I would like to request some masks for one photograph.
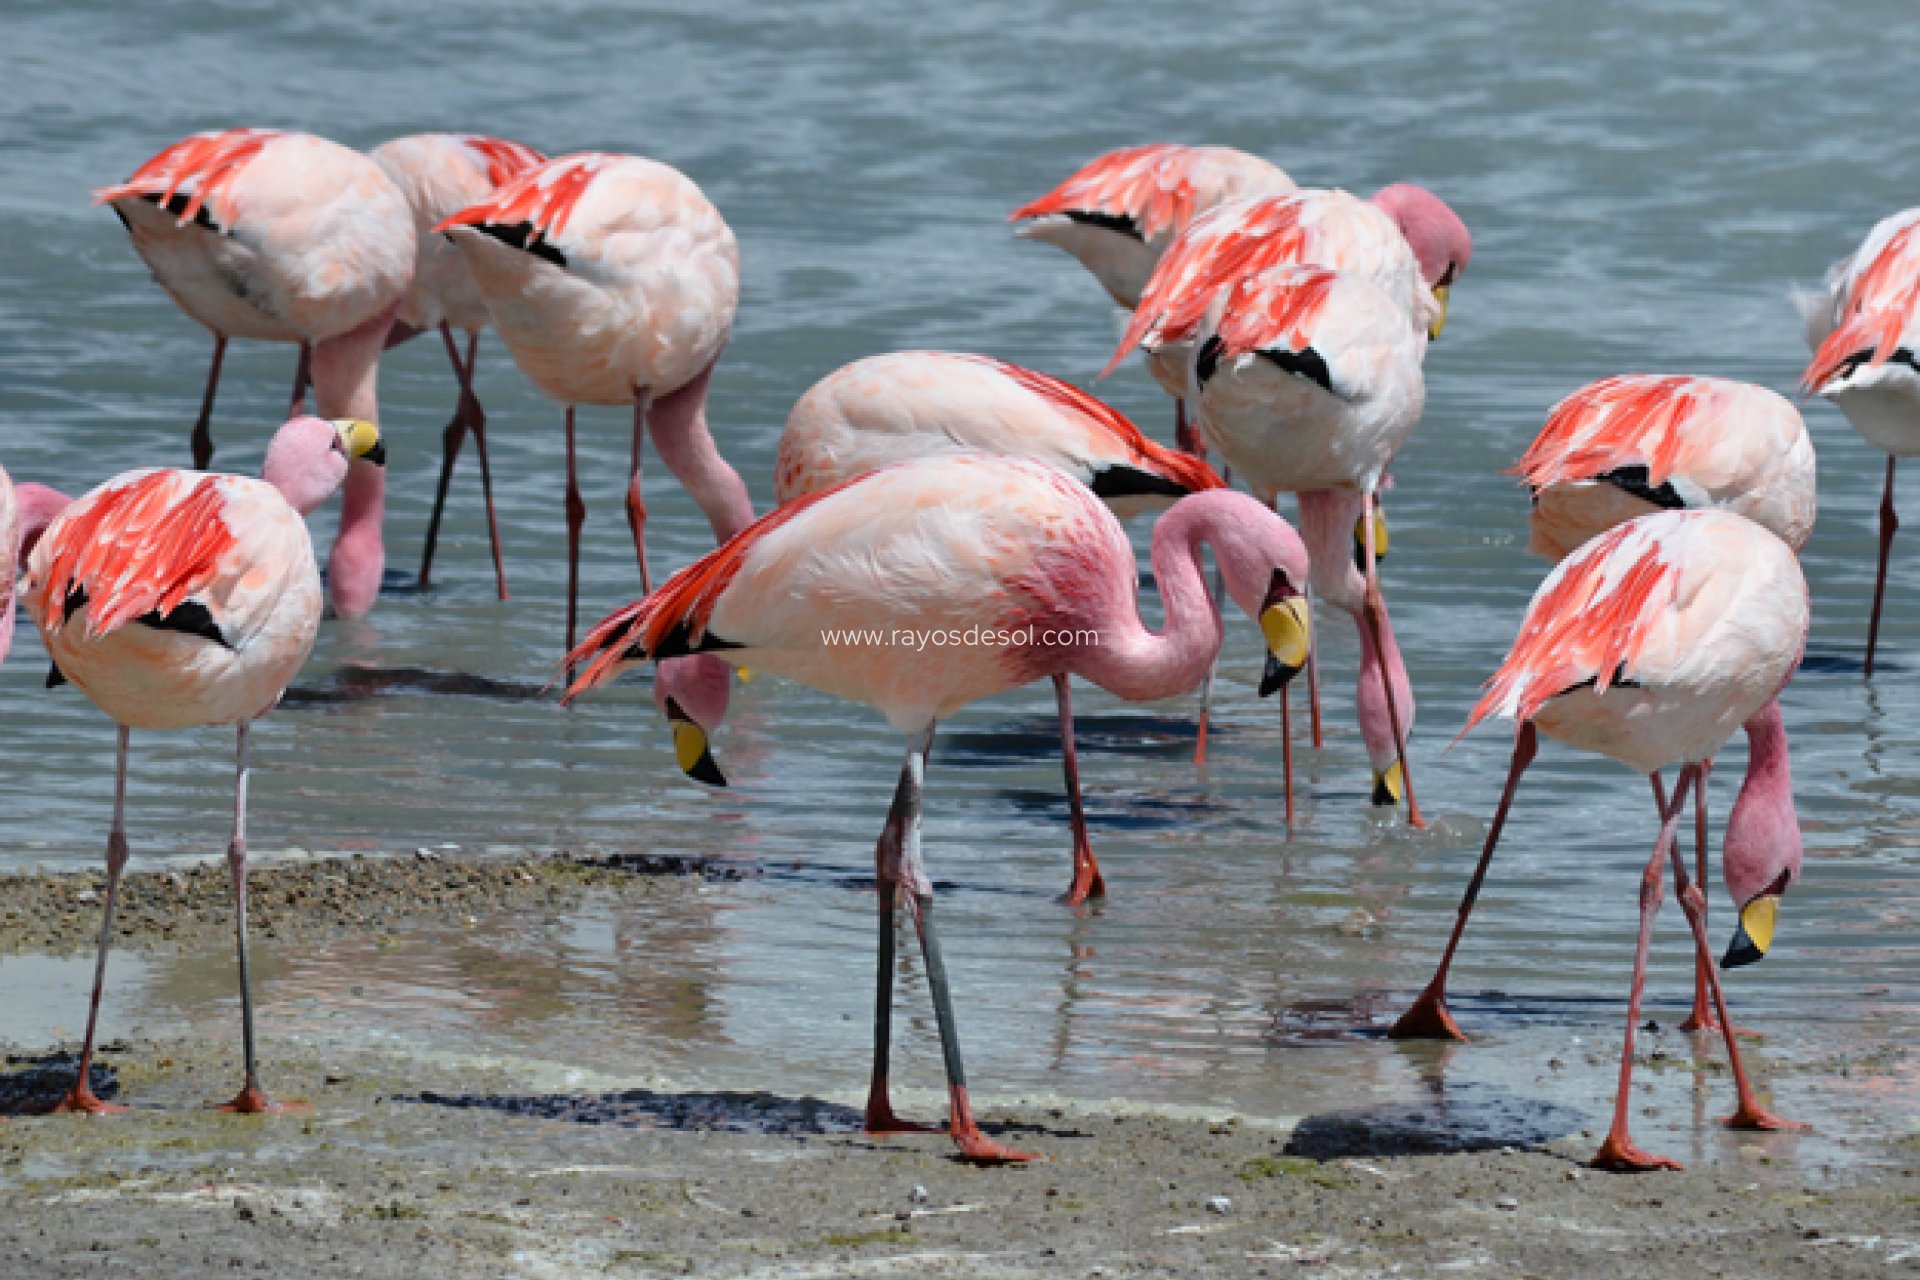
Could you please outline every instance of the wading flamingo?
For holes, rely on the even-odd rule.
[[[843,366],[807,390],[791,411],[776,454],[775,499],[783,504],[897,461],[971,451],[1032,458],[1052,465],[1082,481],[1122,519],[1141,512],[1161,509],[1189,493],[1222,487],[1222,481],[1203,461],[1149,441],[1127,418],[1078,388],[1050,376],[984,356],[918,351],[877,355]],[[1106,891],[1088,836],[1079,783],[1068,674],[1054,673],[1065,781],[1073,836],[1074,873],[1064,900],[1074,906]]]
[[[1717,1010],[1740,1099],[1729,1125],[1751,1129],[1795,1127],[1762,1109],[1749,1086],[1705,934],[1705,895],[1689,877],[1674,834],[1701,767],[1744,724],[1754,753],[1723,841],[1723,876],[1740,913],[1740,927],[1720,964],[1728,968],[1759,960],[1770,946],[1781,897],[1800,874],[1802,848],[1792,793],[1786,736],[1776,699],[1804,652],[1810,609],[1805,581],[1793,550],[1768,530],[1727,510],[1710,509],[1649,514],[1604,532],[1559,563],[1535,594],[1512,650],[1469,717],[1467,730],[1491,713],[1519,722],[1509,776],[1438,971],[1393,1034],[1464,1038],[1445,1006],[1445,981],[1449,964],[1481,885],[1519,782],[1536,751],[1536,729],[1578,748],[1607,756],[1650,778],[1661,815],[1660,833],[1640,884],[1640,926],[1612,1127],[1593,1164],[1622,1171],[1681,1167],[1635,1147],[1628,1126],[1633,1052],[1653,920],[1663,897],[1662,861],[1670,858],[1675,887]],[[1658,771],[1673,762],[1682,765],[1669,805]]]
[[[1896,459],[1920,454],[1920,335],[1920,207],[1916,207],[1890,216],[1876,224],[1858,250],[1829,269],[1823,292],[1797,296],[1814,356],[1802,376],[1802,389],[1835,402],[1862,437],[1888,454],[1880,519],[1878,566],[1864,664],[1865,676],[1872,676],[1892,541],[1899,524],[1894,503]]]
[[[476,203],[519,174],[543,163],[547,157],[523,144],[477,134],[423,133],[390,140],[368,153],[407,198],[416,230],[417,264],[412,286],[403,298],[387,345],[395,345],[423,332],[438,331],[460,388],[454,413],[443,432],[443,462],[424,544],[418,582],[421,588],[429,587],[432,562],[455,462],[469,429],[473,436],[480,470],[499,599],[509,599],[492,491],[485,430],[486,416],[474,390],[478,341],[490,322],[487,306],[458,251],[432,229],[444,219]],[[468,335],[464,360],[453,335],[456,328]]]
[[[76,1082],[58,1110],[117,1111],[91,1094],[88,1077],[120,878],[130,855],[123,818],[130,730],[231,725],[237,734],[234,828],[227,854],[235,906],[245,1065],[245,1086],[223,1109],[255,1113],[274,1109],[258,1078],[248,954],[246,810],[249,724],[272,709],[311,651],[322,612],[322,589],[304,517],[325,502],[358,465],[383,465],[379,430],[371,422],[296,417],[281,427],[269,445],[261,480],[169,469],[127,472],[74,501],[48,528],[30,554],[23,596],[54,663],[50,684],[69,680],[118,723],[114,811],[107,849],[106,899],[84,1046]]]
[[[925,760],[937,721],[968,703],[1063,671],[1077,674],[1130,701],[1156,700],[1191,688],[1202,679],[1222,640],[1221,616],[1201,577],[1201,546],[1211,545],[1229,596],[1262,626],[1269,648],[1265,693],[1285,682],[1304,659],[1307,622],[1300,587],[1307,569],[1306,551],[1288,524],[1250,498],[1221,488],[1182,498],[1155,525],[1151,559],[1168,623],[1155,635],[1138,617],[1136,560],[1121,524],[1088,488],[1054,467],[1030,460],[971,454],[899,463],[782,506],[642,600],[601,621],[568,659],[584,667],[568,698],[607,683],[632,663],[703,653],[772,671],[830,694],[877,708],[908,740],[907,760],[876,852],[880,947],[873,1072],[865,1120],[870,1133],[910,1131],[889,1105],[888,1062],[896,893],[904,886],[925,957],[943,1048],[950,1095],[949,1132],[966,1158],[987,1163],[1029,1158],[985,1137],[973,1119],[933,917],[932,886],[920,859],[920,812]],[[924,648],[888,643],[891,632],[983,628],[1007,633],[1008,644]]]
[[[1625,521],[1661,509],[1725,508],[1757,522],[1800,554],[1812,532],[1817,505],[1815,453],[1800,412],[1782,396],[1756,385],[1717,378],[1676,375],[1620,375],[1589,384],[1561,401],[1514,470],[1532,489],[1529,550],[1556,562],[1595,535]],[[1712,760],[1699,768],[1694,805],[1698,882],[1708,877],[1706,784]],[[1716,1030],[1704,963],[1696,973],[1693,1007],[1681,1030]]]
[[[1302,533],[1311,554],[1313,591],[1354,617],[1362,654],[1355,705],[1370,761],[1374,804],[1407,804],[1410,822],[1423,825],[1405,752],[1416,708],[1379,587],[1377,559],[1385,535],[1377,495],[1387,467],[1418,424],[1424,407],[1423,338],[1409,325],[1400,303],[1363,277],[1289,264],[1246,275],[1221,291],[1193,333],[1197,428],[1259,499],[1271,506],[1283,491],[1298,494]]]
[[[1195,217],[1223,203],[1294,191],[1297,184],[1282,170],[1263,159],[1234,148],[1161,143],[1121,149],[1098,156],[1045,195],[1012,212],[1009,220],[1022,223],[1015,234],[1060,248],[1080,261],[1119,307],[1132,311],[1162,253]],[[1193,453],[1201,446],[1188,425],[1183,401],[1176,399],[1176,428],[1179,447]]]
[[[213,455],[209,418],[229,337],[299,343],[301,355],[294,386],[292,413],[302,413],[309,378],[320,416],[378,421],[376,370],[395,312],[415,273],[415,231],[405,197],[377,164],[356,151],[311,135],[263,129],[237,129],[196,134],[163,150],[140,167],[127,182],[95,191],[95,202],[111,204],[155,278],[181,309],[215,335],[213,358],[192,442],[195,469],[205,470]],[[351,467],[345,487],[345,522],[328,562],[328,598],[342,617],[361,617],[373,608],[383,573],[384,469],[361,463]]]
[[[587,512],[578,485],[575,455],[575,407],[580,404],[631,405],[633,413],[631,465],[626,506],[644,589],[652,589],[645,548],[641,476],[645,439],[650,433],[663,461],[704,511],[718,541],[724,542],[754,520],[746,486],[718,452],[709,432],[704,409],[713,368],[729,338],[737,306],[739,267],[735,236],[694,182],[667,165],[635,157],[595,152],[564,156],[531,170],[437,226],[461,252],[516,363],[545,395],[566,406],[568,569],[567,645],[573,648],[577,615],[580,533]]]

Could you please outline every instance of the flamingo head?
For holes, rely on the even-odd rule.
[[[1264,697],[1285,686],[1304,666],[1310,646],[1311,626],[1305,594],[1309,572],[1309,558],[1304,542],[1291,526],[1267,506],[1248,495],[1224,488],[1196,493],[1180,500],[1179,507],[1187,508],[1211,546],[1228,596],[1260,626],[1267,647],[1266,664],[1259,690]]]
[[[290,419],[277,431],[268,448],[261,477],[274,486],[302,516],[311,514],[339,489],[354,461],[384,467],[386,456],[378,426],[363,419],[327,420],[306,416]]]
[[[1724,840],[1723,873],[1727,888],[1739,908],[1739,928],[1721,962],[1722,968],[1738,967],[1763,959],[1771,944],[1783,895],[1801,874],[1803,844],[1793,800],[1785,732],[1777,702],[1773,702],[1746,724],[1750,750],[1749,771],[1729,818]]]
[[[1412,248],[1424,281],[1432,291],[1439,310],[1428,326],[1430,337],[1438,338],[1445,325],[1450,288],[1466,270],[1472,254],[1471,236],[1464,222],[1443,200],[1424,188],[1410,183],[1395,183],[1374,194],[1371,201],[1393,218]]]
[[[17,565],[24,571],[29,556],[44,532],[72,501],[68,495],[42,484],[29,482],[16,485],[14,490],[18,513]]]
[[[705,654],[665,660],[658,664],[653,685],[654,701],[671,726],[677,763],[691,779],[723,788],[728,782],[712,756],[709,738],[725,718],[730,700],[731,666],[718,658]]]

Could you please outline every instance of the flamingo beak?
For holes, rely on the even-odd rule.
[[[1439,310],[1430,323],[1428,332],[1430,340],[1438,340],[1445,328],[1448,313],[1450,285],[1436,285],[1431,290]]]
[[[1389,544],[1388,527],[1383,507],[1376,506],[1373,512],[1375,557],[1376,564],[1384,561],[1387,556]],[[1363,515],[1356,523],[1354,529],[1354,554],[1356,567],[1363,575],[1366,571],[1366,538],[1365,523],[1367,517]]]
[[[1763,894],[1747,903],[1741,910],[1739,927],[1719,965],[1723,970],[1735,968],[1756,962],[1763,958],[1771,945],[1777,920],[1780,898],[1775,894]]]
[[[364,419],[335,419],[332,423],[349,458],[354,459],[363,459],[377,466],[384,466],[387,460],[385,446],[377,425]]]
[[[1385,771],[1373,771],[1371,803],[1376,806],[1394,806],[1400,803],[1404,795],[1404,781],[1401,763],[1396,759]]]
[[[1260,625],[1268,647],[1264,672],[1258,690],[1259,696],[1265,697],[1286,686],[1305,665],[1311,645],[1311,623],[1305,596],[1289,595],[1267,605],[1260,615]]]
[[[672,730],[676,759],[685,774],[694,780],[714,787],[725,787],[729,784],[711,754],[706,731],[683,712],[676,700],[668,698],[667,711]]]

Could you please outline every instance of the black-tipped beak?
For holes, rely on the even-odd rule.
[[[1720,967],[1725,971],[1754,963],[1764,958],[1764,952],[1752,941],[1743,925],[1736,932],[1727,950],[1720,961]]]
[[[374,465],[384,467],[387,462],[387,455],[384,440],[375,443],[372,447],[364,456],[364,460]]]
[[[677,762],[688,777],[709,786],[726,787],[728,782],[711,754],[705,730],[686,715],[674,699],[668,698],[666,708],[672,731]]]
[[[1739,926],[1719,966],[1724,970],[1745,966],[1763,959],[1771,944],[1776,923],[1780,898],[1768,893],[1751,901],[1741,909]]]
[[[1267,697],[1287,686],[1302,668],[1283,663],[1271,653],[1267,653],[1262,679],[1257,689],[1260,697]]]

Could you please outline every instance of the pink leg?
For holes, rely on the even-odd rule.
[[[218,1110],[248,1114],[263,1114],[299,1108],[301,1104],[281,1104],[272,1100],[260,1085],[258,1074],[253,1003],[251,993],[248,933],[246,810],[249,773],[249,724],[241,723],[237,730],[234,829],[227,856],[236,916],[236,939],[243,1022],[244,1082],[242,1090],[234,1099],[218,1106]]]
[[[1650,1155],[1634,1145],[1628,1128],[1635,1035],[1638,1029],[1652,925],[1664,895],[1662,865],[1675,841],[1676,824],[1695,766],[1688,766],[1681,771],[1672,807],[1662,804],[1662,826],[1652,855],[1643,873],[1640,892],[1640,923],[1613,1121],[1608,1134],[1592,1162],[1594,1167],[1624,1172],[1639,1172],[1683,1167],[1671,1158]],[[1656,796],[1660,794],[1658,775],[1653,775]]]
[[[124,801],[130,729],[118,725],[114,810],[107,850],[106,897],[84,1044],[75,1084],[55,1108],[54,1112],[81,1112],[99,1115],[125,1112],[129,1108],[103,1102],[91,1091],[89,1078],[108,955],[113,935],[113,924],[118,890],[130,852],[124,830]]]
[[[1872,676],[1891,546],[1899,524],[1894,504],[1894,491],[1896,460],[1890,455],[1887,461],[1885,485],[1880,513],[1879,550],[1878,566],[1865,659],[1864,673],[1867,678]]]
[[[213,354],[199,415],[191,436],[191,447],[194,470],[204,471],[209,467],[214,451],[210,430],[211,418],[228,338],[223,334],[216,334]]]
[[[1104,880],[1092,850],[1086,825],[1077,764],[1077,755],[1070,698],[1070,677],[1063,673],[1054,675],[1060,730],[1066,791],[1068,797],[1073,837],[1073,878],[1069,889],[1061,901],[1070,906],[1082,906],[1089,898],[1105,896],[1106,891]]]
[[[477,330],[469,334],[463,391],[467,408],[467,421],[473,435],[481,476],[497,585],[497,598],[502,601],[510,599],[505,576],[503,555],[491,480],[491,473],[486,432],[486,415],[472,388],[472,380],[477,370],[477,349],[480,335]]]
[[[1307,677],[1312,745],[1317,750],[1324,749],[1320,695],[1317,665],[1317,640],[1319,628],[1315,626],[1310,629],[1306,673]],[[1314,613],[1311,586],[1306,591],[1310,614]]]
[[[454,413],[443,430],[443,460],[434,502],[426,532],[418,585],[422,590],[430,587],[430,574],[445,505],[458,455],[467,433],[468,372],[460,357],[449,325],[443,320],[439,327],[449,359],[455,371],[459,387]]]
[[[1452,961],[1482,887],[1520,779],[1537,753],[1537,732],[1531,722],[1523,722],[1517,731],[1509,774],[1478,863],[1458,909],[1456,921],[1434,976],[1413,1005],[1396,1023],[1389,1033],[1392,1038],[1467,1039],[1452,1017],[1446,1003],[1446,979]]]
[[[904,870],[903,849],[916,783],[908,767],[903,766],[896,792],[876,848],[876,878],[879,936],[874,1023],[874,1052],[864,1130],[874,1136],[938,1132],[939,1127],[902,1120],[891,1106],[889,1087],[891,1010],[896,964],[896,928],[899,879]]]
[[[650,573],[644,538],[644,531],[647,513],[642,494],[642,473],[649,406],[652,398],[650,392],[642,389],[635,391],[630,478],[626,500],[626,509],[637,557],[643,595],[652,593]]]
[[[299,347],[299,353],[290,404],[289,417],[296,417],[306,413],[306,398],[311,379],[312,349],[310,344],[302,342]]]
[[[1376,649],[1384,650],[1382,620],[1385,613],[1384,601],[1379,588],[1375,543],[1377,495],[1369,492],[1363,516],[1364,530],[1366,595],[1363,610]],[[1427,825],[1417,804],[1405,737],[1395,694],[1393,678],[1389,672],[1383,679],[1389,722],[1396,743],[1408,808],[1408,822],[1417,829]]]
[[[1280,688],[1283,736],[1283,765],[1285,796],[1285,819],[1289,829],[1294,825],[1295,815],[1293,746],[1291,730],[1290,685]]]
[[[566,499],[566,516],[568,528],[568,588],[566,637],[566,652],[571,656],[576,642],[577,612],[581,532],[586,516],[586,508],[578,485],[575,440],[575,406],[569,405],[566,410],[565,427],[567,484]],[[570,685],[575,671],[570,664],[565,674]]]

